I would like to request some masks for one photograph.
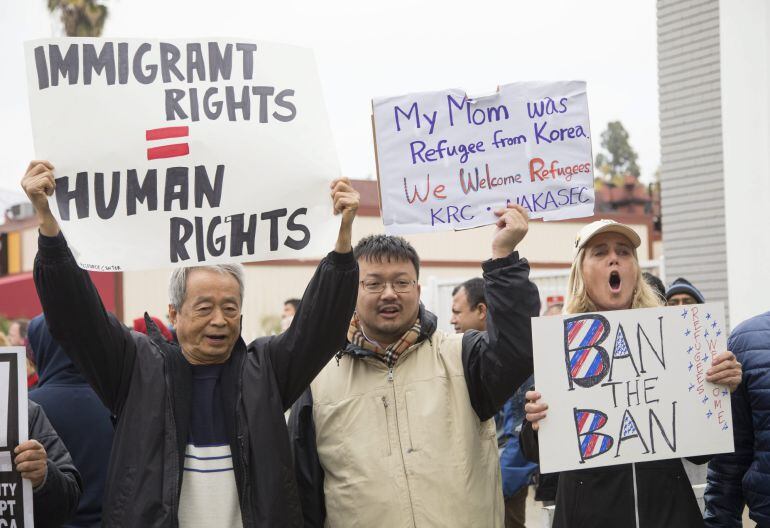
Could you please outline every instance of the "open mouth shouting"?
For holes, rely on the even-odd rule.
[[[609,282],[610,290],[614,293],[619,293],[621,289],[621,279],[620,275],[618,271],[613,271],[610,273]]]
[[[401,307],[395,304],[388,304],[380,307],[378,311],[378,315],[383,318],[388,319],[393,319],[397,318],[401,311]]]

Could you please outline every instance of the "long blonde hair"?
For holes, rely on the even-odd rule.
[[[587,294],[582,270],[582,266],[585,255],[585,246],[579,250],[572,264],[569,278],[568,291],[568,298],[563,313],[568,314],[591,312],[597,311],[597,307]],[[636,249],[633,250],[636,283],[631,308],[645,308],[662,306],[662,302],[660,298],[644,279],[638,260]]]

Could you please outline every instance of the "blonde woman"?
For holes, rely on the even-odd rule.
[[[661,528],[666,527],[687,528],[703,527],[703,520],[689,481],[680,459],[672,459],[564,472],[560,474],[557,492],[554,528],[588,527],[593,528]],[[639,236],[628,226],[609,220],[600,220],[585,226],[578,234],[569,282],[568,300],[563,313],[569,314],[661,306],[663,302],[643,278],[636,251],[641,242]],[[528,402],[525,407],[527,422],[522,432],[522,442],[526,455],[536,461],[538,422],[546,416],[548,405],[542,401],[540,393],[533,390],[526,393]],[[741,366],[730,351],[717,354],[707,374],[707,381],[726,386],[732,392],[741,381]],[[709,457],[696,457],[693,462],[704,463]]]

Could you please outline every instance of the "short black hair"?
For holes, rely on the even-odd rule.
[[[284,301],[284,305],[288,305],[286,304],[292,305],[296,312],[300,303],[300,299],[295,298],[291,298]]]
[[[457,286],[456,286],[452,292],[452,296],[456,295],[461,289],[465,289],[467,300],[470,308],[472,309],[476,308],[479,304],[487,304],[485,296],[485,283],[483,279],[477,277],[468,280]]]
[[[375,262],[410,261],[414,266],[418,280],[419,278],[420,259],[412,245],[403,237],[379,234],[368,236],[360,240],[354,249],[354,256],[356,260],[363,259],[370,262]]]
[[[662,301],[666,302],[666,289],[664,284],[659,277],[656,276],[649,272],[644,271],[642,274],[645,281],[654,291],[658,294]]]

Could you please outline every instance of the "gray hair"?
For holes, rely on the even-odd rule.
[[[235,278],[239,286],[241,303],[243,301],[244,291],[244,270],[242,265],[238,264],[219,264],[218,265],[187,267],[177,268],[172,272],[169,283],[169,303],[178,311],[184,303],[186,296],[186,284],[188,275],[195,270],[204,270],[213,271],[222,274],[227,274]]]

